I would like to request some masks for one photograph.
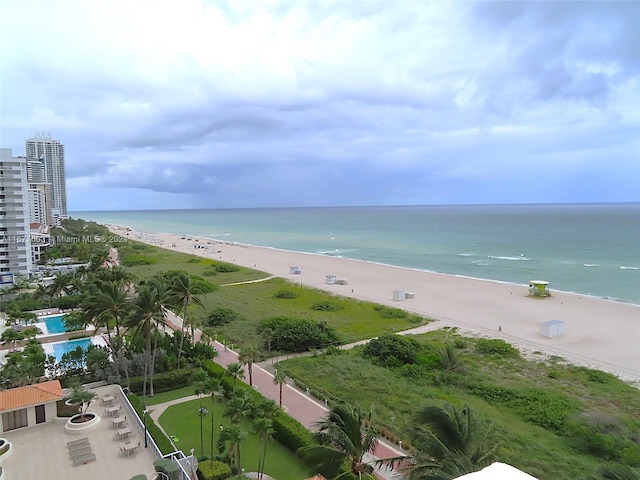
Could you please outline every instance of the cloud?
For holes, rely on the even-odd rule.
[[[7,0],[2,5],[0,32],[3,48],[0,125],[3,145],[21,154],[24,139],[36,131],[49,131],[66,145],[69,198],[72,209],[128,208],[141,205],[200,207],[437,203],[473,203],[534,201],[640,201],[640,194],[631,187],[640,177],[637,161],[639,33],[633,20],[640,12],[638,2],[305,2],[111,1],[29,2]],[[545,176],[531,176],[532,165],[545,170]],[[602,177],[618,183],[594,188]]]

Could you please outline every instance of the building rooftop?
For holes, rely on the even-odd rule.
[[[32,405],[42,404],[60,400],[64,397],[59,380],[54,380],[36,384],[4,390],[0,392],[0,411],[12,410]]]

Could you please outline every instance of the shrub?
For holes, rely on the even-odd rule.
[[[223,263],[219,263],[221,264],[216,264],[214,268],[216,272],[221,273],[229,273],[238,271],[241,269],[237,266],[232,264]]]
[[[297,292],[290,290],[280,290],[274,294],[275,297],[281,299],[293,299],[298,298],[300,294]]]
[[[232,309],[224,307],[218,307],[211,312],[208,317],[207,321],[208,325],[213,326],[221,326],[236,320],[239,318],[239,314]]]
[[[158,393],[183,387],[191,384],[194,377],[200,369],[181,369],[179,370],[174,370],[154,375],[154,392]],[[134,377],[130,379],[130,387],[132,392],[137,393],[142,393],[143,389],[144,377]]]
[[[478,339],[476,342],[476,349],[480,354],[493,355],[504,357],[518,357],[519,353],[518,349],[501,339]]]
[[[375,305],[374,310],[383,318],[406,318],[409,314],[405,311],[397,308],[380,305]]]
[[[340,304],[335,302],[327,301],[322,301],[316,303],[312,305],[311,309],[318,311],[341,311],[344,307]]]
[[[51,305],[54,307],[57,307],[61,309],[67,309],[76,308],[80,306],[83,300],[83,295],[68,295],[56,298],[51,301]]]
[[[181,480],[182,473],[178,465],[171,460],[166,458],[156,459],[153,463],[156,472],[161,472],[167,475],[170,480]]]
[[[285,352],[300,352],[309,350],[315,348],[323,348],[333,344],[338,343],[339,338],[334,329],[311,319],[299,319],[280,317],[272,317],[261,321],[258,327],[258,333],[261,333],[267,329],[271,332],[269,341],[273,349]]]
[[[156,424],[154,420],[148,414],[146,417],[146,424],[148,433],[153,439],[160,450],[165,455],[174,452],[175,450],[174,446],[164,433]],[[129,394],[128,398],[137,413],[139,418],[143,417],[144,406],[142,401],[136,394]]]
[[[407,364],[413,364],[417,362],[418,355],[420,348],[418,342],[414,339],[407,336],[403,336],[392,334],[386,334],[372,340],[364,347],[363,356],[372,358],[376,364],[388,367],[395,367]]]
[[[147,476],[144,474],[138,474],[128,479],[131,480],[147,480]]]
[[[232,472],[230,466],[222,462],[213,460],[206,460],[198,463],[198,468],[201,473],[204,480],[223,480],[231,476]]]
[[[307,429],[299,422],[281,411],[273,420],[274,438],[286,447],[295,452],[300,448],[307,446],[312,444],[312,437],[311,432]]]

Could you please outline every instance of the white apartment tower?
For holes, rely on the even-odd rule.
[[[11,149],[0,149],[0,283],[13,283],[17,275],[28,276],[32,269],[32,258],[30,237],[27,174],[27,162],[25,157],[13,157]]]
[[[31,183],[49,183],[51,186],[51,203],[48,207],[51,212],[51,216],[55,221],[67,217],[67,205],[65,171],[65,158],[64,147],[59,140],[52,139],[51,134],[37,133],[35,136],[25,141],[25,148],[27,160],[29,163],[28,173],[29,173],[28,181]],[[38,166],[38,162],[42,163],[42,167]]]

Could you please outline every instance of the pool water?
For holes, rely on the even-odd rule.
[[[63,320],[64,315],[58,315],[49,317],[41,319],[46,325],[47,330],[49,334],[55,334],[62,333],[66,332],[65,327]]]
[[[84,339],[71,340],[63,342],[52,344],[56,361],[59,362],[64,354],[74,350],[79,346],[86,351],[92,343],[91,338],[82,338]]]

